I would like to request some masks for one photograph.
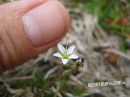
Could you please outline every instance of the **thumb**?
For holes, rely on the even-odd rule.
[[[21,1],[16,1],[11,3],[0,5],[0,54],[0,72],[20,64],[34,57],[40,53],[57,44],[63,37],[67,31],[69,27],[70,21],[69,15],[65,9],[58,1],[54,0],[19,0]]]

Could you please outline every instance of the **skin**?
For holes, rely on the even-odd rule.
[[[19,65],[23,63],[36,56],[42,52],[46,51],[49,48],[56,45],[64,36],[68,30],[69,28],[70,23],[70,19],[68,14],[65,8],[56,0],[41,0],[43,1],[37,0],[19,0],[21,1],[16,1],[14,2],[1,5],[0,6],[0,73],[4,72],[6,70]],[[59,26],[60,29],[60,26],[65,26],[66,28],[60,34],[60,36],[53,40],[39,46],[32,44],[27,35],[25,30],[24,25],[22,18],[26,13],[34,8],[39,6],[47,2],[53,2],[51,1],[58,3],[59,5],[58,7],[61,9],[63,14],[64,14],[65,22],[61,24],[64,24]],[[47,33],[45,33],[45,36],[49,37],[49,36],[53,37]],[[64,22],[60,20],[59,18],[59,22]],[[48,29],[51,29],[51,25],[50,28]],[[59,30],[57,29],[56,29],[57,31]],[[41,10],[42,12],[42,9]]]

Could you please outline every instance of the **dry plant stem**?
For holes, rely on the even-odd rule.
[[[20,80],[24,81],[22,80],[33,79],[35,77],[33,76],[24,76],[22,77],[16,77],[4,80],[2,80],[6,82],[11,81],[22,81]]]
[[[71,80],[78,84],[82,89],[83,87],[83,89],[87,94],[89,91],[88,87],[85,86],[76,81],[72,79]]]
[[[63,68],[63,64],[60,64],[59,69],[57,73],[54,77],[51,82],[50,82],[45,86],[46,87],[42,89],[40,93],[39,91],[39,95],[43,94],[43,96],[45,91],[43,90],[47,90],[49,87],[49,86],[54,84],[56,80],[57,77],[60,76],[61,72],[62,73]]]
[[[63,71],[63,64],[60,64],[58,73],[57,74],[55,77],[59,76]]]
[[[79,65],[79,63],[76,63],[76,66],[72,68],[72,69],[66,72],[60,76],[59,76],[59,78],[65,77],[64,76],[69,76],[70,74],[75,73],[76,71],[78,71],[79,68],[79,66],[81,66],[81,65]],[[81,63],[80,64],[81,64]]]
[[[55,97],[57,97],[58,94],[60,89],[60,82],[58,82],[57,85],[56,92],[54,96]]]
[[[59,73],[60,72],[62,68],[58,68],[61,69],[59,71],[56,75],[52,81],[48,83],[46,87],[42,90],[41,91],[39,94],[40,96],[43,92],[44,95],[45,89],[46,91],[49,87],[50,86],[54,85],[56,81],[57,80],[63,77],[68,76],[71,74],[76,72],[76,70],[77,72],[82,63],[81,62],[77,62],[75,66],[70,70],[64,73],[65,74],[61,74],[59,75],[61,76],[56,76],[60,74]],[[63,67],[63,65],[61,66],[60,64],[60,67]]]

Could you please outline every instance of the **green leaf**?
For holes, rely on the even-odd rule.
[[[83,7],[83,9],[87,11],[89,13],[93,14],[94,12],[95,7],[93,3],[87,2],[89,3],[85,3]]]
[[[126,44],[125,38],[124,41],[123,39],[120,45],[120,51],[125,52],[125,48]]]
[[[83,92],[84,94],[84,90],[81,88],[76,88],[78,89],[74,89],[74,90],[70,92],[75,96],[78,96],[82,94]]]
[[[104,8],[104,13],[102,14],[104,14],[100,20],[99,22],[101,22],[99,23],[103,22],[106,17],[107,17],[111,10],[118,0],[111,0],[111,2],[107,4],[105,5],[107,5],[105,9]]]
[[[65,90],[66,90],[70,87],[67,85],[67,79],[65,78],[60,80],[61,84],[61,88]]]
[[[130,0],[125,0],[129,3],[130,3]]]
[[[108,17],[113,19],[119,16],[119,13],[113,10],[109,10],[111,11],[109,12]]]
[[[44,97],[53,97],[55,94],[52,92],[48,92],[44,94]]]
[[[110,24],[102,23],[100,24],[103,28],[107,29],[116,30],[120,30],[125,32],[126,33],[130,33],[130,28],[124,27],[122,27],[116,24]],[[120,31],[119,33],[121,34]]]

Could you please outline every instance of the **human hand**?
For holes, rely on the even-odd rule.
[[[8,69],[21,64],[26,61],[36,56],[40,53],[57,44],[64,36],[68,30],[69,28],[70,23],[70,19],[68,14],[65,8],[56,0],[19,0],[21,1],[17,1],[10,3],[0,5],[0,72],[2,72]]]

